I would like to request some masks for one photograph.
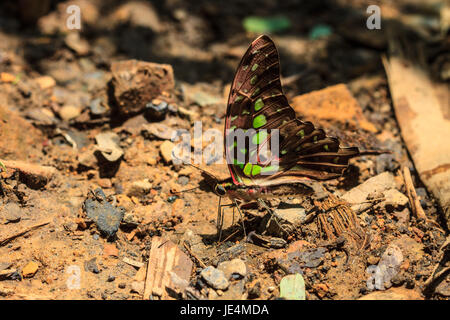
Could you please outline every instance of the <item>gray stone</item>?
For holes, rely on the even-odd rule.
[[[269,234],[281,237],[285,237],[298,227],[305,221],[306,215],[306,210],[299,204],[290,204],[282,202],[275,211],[273,217],[270,217],[268,222],[265,228],[264,228],[267,232]]]
[[[100,269],[99,271],[96,261],[96,258],[92,258],[91,260],[85,261],[84,266],[85,271],[88,271],[96,274],[100,273]]]
[[[215,268],[211,266],[208,266],[208,267],[202,270],[200,274],[202,278],[206,281],[207,284],[215,289],[224,290],[228,288],[229,284],[224,272]]]
[[[0,209],[0,221],[1,223],[3,219],[5,221],[3,223],[7,224],[8,223],[15,223],[20,221],[21,219],[22,214],[22,210],[19,205],[13,202],[9,202],[3,206],[4,207]]]
[[[367,268],[367,273],[371,275],[367,282],[367,286],[369,290],[383,290],[387,289],[391,287],[393,283],[392,281],[398,273],[400,266],[403,261],[403,255],[401,249],[396,245],[391,243],[382,255],[380,260],[377,266],[372,265]]]
[[[247,268],[245,262],[240,259],[232,259],[234,260],[221,262],[218,266],[218,269],[224,271],[225,275],[228,280],[235,276],[239,278],[242,278],[246,276],[247,272]]]
[[[118,208],[113,207],[107,200],[105,195],[101,189],[97,188],[94,192],[93,196],[85,200],[84,205],[84,209],[88,217],[93,220],[96,224],[99,230],[108,237],[113,237],[118,230],[120,223],[123,218],[124,214],[124,209],[120,207]]]

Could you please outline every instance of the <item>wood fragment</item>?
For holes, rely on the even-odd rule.
[[[403,176],[407,193],[409,200],[411,208],[414,214],[418,219],[427,220],[427,217],[423,209],[420,204],[412,179],[410,171],[408,167],[403,167]]]
[[[5,237],[0,239],[0,246],[3,246],[13,240],[28,233],[29,232],[39,228],[46,225],[50,223],[50,221],[48,221],[34,225],[30,227],[27,227],[24,229],[11,235],[9,235]]]
[[[442,246],[441,246],[439,254],[440,258],[439,257],[440,262],[436,264],[430,277],[425,281],[424,286],[424,293],[431,293],[437,286],[450,272],[450,266],[444,266],[448,259],[445,259],[445,255],[450,251],[450,236],[448,236],[446,240]]]
[[[49,166],[43,166],[22,161],[5,160],[1,160],[6,168],[13,170],[20,173],[19,176],[20,181],[24,183],[31,188],[38,189],[45,186],[53,177],[57,175],[57,169],[53,167]]]
[[[184,246],[191,256],[199,263],[202,268],[206,268],[207,267],[205,263],[196,255],[192,251],[186,242],[184,242]]]
[[[122,261],[128,264],[137,268],[140,268],[144,266],[144,263],[130,259],[130,258],[125,257]]]
[[[396,117],[398,121],[403,139],[408,149],[420,179],[431,193],[435,196],[443,210],[447,225],[450,229],[450,145],[447,140],[450,135],[450,110],[449,106],[450,96],[450,83],[441,83],[434,81],[430,75],[433,71],[428,68],[427,54],[423,43],[411,41],[398,29],[393,27],[386,30],[389,40],[389,57],[383,56],[382,60],[386,71]]]
[[[157,296],[161,299],[172,299],[167,289],[172,289],[177,286],[173,282],[173,278],[172,273],[175,273],[178,278],[184,280],[187,284],[191,275],[193,263],[189,257],[183,251],[179,249],[177,245],[170,241],[165,240],[159,237],[153,237],[152,242],[147,270],[147,274],[143,298],[148,300],[151,296],[154,300]]]

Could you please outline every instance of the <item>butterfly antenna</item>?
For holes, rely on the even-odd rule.
[[[208,171],[201,168],[200,167],[193,164],[188,163],[187,165],[188,165],[206,174],[210,176],[214,176],[213,174]]]
[[[200,186],[199,186],[192,188],[179,191],[175,191],[175,192],[173,191],[170,193],[175,194],[179,194],[192,191],[200,188]]]

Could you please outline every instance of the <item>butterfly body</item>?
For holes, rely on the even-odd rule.
[[[216,194],[220,196],[225,196],[232,200],[240,200],[247,202],[254,201],[260,199],[269,199],[279,197],[298,195],[306,196],[310,195],[315,191],[311,187],[305,184],[301,183],[284,184],[268,186],[254,186],[236,185],[229,181],[227,182],[218,182],[214,188]]]

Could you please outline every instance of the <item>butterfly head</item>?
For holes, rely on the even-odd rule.
[[[225,196],[227,192],[227,191],[224,185],[220,183],[217,183],[214,188],[214,193],[219,196]]]
[[[214,193],[219,196],[224,196],[226,195],[233,190],[234,190],[237,188],[233,183],[229,182],[217,182],[214,187]]]

